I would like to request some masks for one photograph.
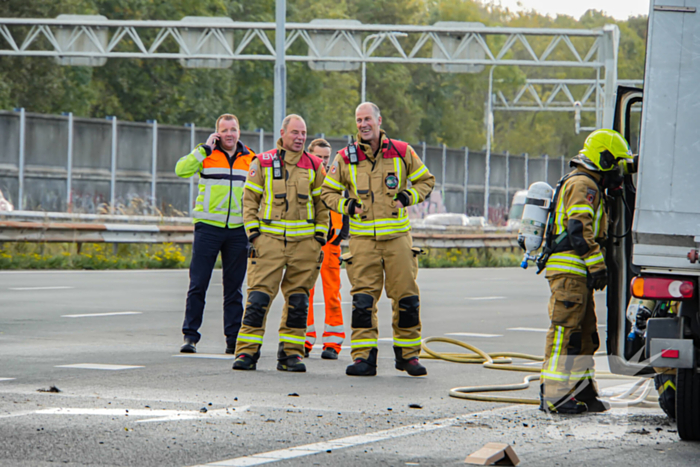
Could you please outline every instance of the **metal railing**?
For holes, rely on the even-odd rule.
[[[156,217],[152,216],[120,216],[16,211],[0,213],[0,242],[73,243],[145,243],[153,244],[164,243],[189,244],[193,242],[194,232],[191,218]],[[479,230],[472,228],[446,227],[416,227],[412,231],[414,245],[425,248],[512,249],[518,247],[515,233]]]

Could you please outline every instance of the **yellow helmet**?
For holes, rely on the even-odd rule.
[[[619,159],[632,159],[633,156],[627,142],[617,131],[609,129],[601,129],[593,132],[586,138],[583,149],[579,152],[601,171],[610,171],[616,166]]]

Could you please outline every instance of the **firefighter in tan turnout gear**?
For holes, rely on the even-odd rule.
[[[422,202],[428,197],[434,187],[435,179],[408,144],[389,138],[380,128],[382,121],[379,108],[371,103],[363,103],[356,109],[357,143],[353,143],[338,153],[326,177],[322,191],[323,202],[333,210],[350,218],[350,253],[343,256],[352,289],[352,331],[351,346],[354,363],[346,368],[346,374],[356,376],[376,376],[378,335],[377,304],[384,284],[387,295],[392,300],[394,347],[396,368],[414,376],[426,375],[427,371],[418,361],[421,342],[420,299],[416,280],[418,269],[418,249],[412,247],[409,219],[405,207]],[[346,189],[350,197],[343,196]]]
[[[329,211],[321,200],[321,187],[326,173],[321,160],[305,152],[306,128],[304,120],[299,115],[289,115],[284,119],[277,148],[258,155],[251,164],[245,185],[243,220],[251,244],[248,262],[248,296],[236,350],[235,370],[254,370],[260,354],[267,314],[280,286],[285,300],[279,331],[278,371],[306,372],[303,358],[309,296],[309,290],[315,285],[323,258],[321,248],[325,243],[329,227]]]
[[[604,289],[607,284],[604,244],[607,238],[608,221],[606,212],[605,191],[611,196],[622,183],[622,169],[632,157],[628,144],[620,134],[613,130],[596,130],[588,136],[580,153],[572,159],[571,166],[575,168],[559,182],[554,197],[546,234],[544,252],[537,260],[541,268],[546,260],[546,274],[551,290],[549,309],[551,324],[547,334],[543,367],[541,373],[541,411],[569,414],[606,411],[610,406],[598,398],[593,357],[600,345],[593,292]]]

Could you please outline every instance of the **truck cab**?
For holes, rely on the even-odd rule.
[[[651,0],[649,18],[644,81],[643,88],[618,87],[613,128],[622,134],[639,154],[638,173],[625,177],[622,194],[608,200],[611,221],[606,260],[609,276],[607,292],[608,318],[607,350],[611,371],[618,374],[648,376],[658,374],[673,375],[671,386],[675,387],[675,411],[663,410],[676,416],[679,435],[684,440],[700,440],[700,375],[698,368],[700,345],[700,171],[700,132],[697,121],[700,98],[697,82],[700,71],[700,61],[694,59],[700,46],[700,0]],[[641,319],[644,330],[636,344],[629,336],[637,324],[627,313],[628,304],[636,297],[662,303],[674,303],[674,309],[667,307],[663,313],[655,309]],[[634,111],[642,105],[641,113]]]

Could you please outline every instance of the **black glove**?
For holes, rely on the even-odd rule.
[[[608,278],[606,269],[605,269],[592,273],[587,273],[587,288],[594,290],[603,290],[607,286]]]
[[[355,207],[360,206],[361,208],[361,203],[358,203],[358,201],[354,199],[350,199],[348,203],[347,208],[348,215],[352,216],[353,215],[355,214]]]
[[[326,242],[326,240],[322,235],[316,234],[315,236],[314,234],[314,239],[319,242],[321,246],[325,246]]]
[[[411,198],[408,192],[404,191],[402,191],[397,195],[395,199],[400,202],[402,203],[403,207],[407,207],[409,206],[411,202]]]
[[[254,239],[260,236],[260,232],[258,228],[253,228],[255,229],[251,229],[249,235],[248,234],[248,239],[249,243],[252,243]]]

